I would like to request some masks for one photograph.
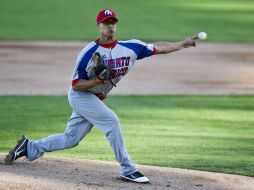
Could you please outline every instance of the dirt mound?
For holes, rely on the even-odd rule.
[[[184,190],[199,190],[203,189],[210,190],[254,190],[254,179],[249,177],[235,175],[223,174],[182,169],[169,168],[150,166],[138,165],[138,167],[150,180],[152,184],[139,184],[126,182],[122,181],[117,178],[119,167],[117,163],[101,161],[97,161],[74,159],[70,159],[50,157],[44,157],[32,162],[21,160],[16,161],[13,165],[6,165],[0,164],[0,190],[21,189],[41,190],[50,189],[56,189],[67,190],[74,189],[78,190],[85,189],[126,189],[130,190],[153,189]],[[0,160],[3,162],[4,154],[0,154]]]

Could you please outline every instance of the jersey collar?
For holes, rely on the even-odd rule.
[[[109,44],[103,44],[99,43],[99,39],[98,39],[94,41],[96,42],[95,43],[105,48],[111,48],[112,49],[117,45],[118,41],[116,40]]]

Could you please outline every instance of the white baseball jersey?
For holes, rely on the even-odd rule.
[[[95,52],[99,52],[102,57],[112,70],[111,77],[112,75],[112,80],[114,84],[118,83],[121,79],[124,76],[132,69],[136,60],[142,59],[150,56],[154,54],[155,48],[153,44],[147,44],[139,40],[135,40],[123,41],[117,41],[117,40],[110,44],[99,44],[99,40],[94,41],[87,45],[81,52],[78,57],[75,69],[73,75],[72,80],[72,84],[76,83],[78,79],[84,79],[89,80],[95,78],[94,73],[95,72],[91,72],[93,68],[94,64],[91,60],[92,57]],[[99,85],[95,87],[87,90],[95,94],[100,94],[106,96],[113,86],[109,81],[108,83]]]

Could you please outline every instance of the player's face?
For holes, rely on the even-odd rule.
[[[114,36],[116,32],[116,26],[117,20],[113,18],[110,18],[106,20],[101,23],[98,24],[98,28],[101,34],[102,35],[108,38],[110,38],[114,37]]]

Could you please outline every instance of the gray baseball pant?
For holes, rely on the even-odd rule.
[[[106,136],[114,152],[116,160],[120,163],[121,168],[120,175],[128,175],[137,170],[134,165],[129,156],[123,141],[119,120],[115,113],[93,94],[89,92],[73,91],[71,87],[68,94],[69,102],[73,109],[73,113],[68,121],[66,131],[65,129],[64,133],[52,135],[37,141],[29,141],[27,147],[28,153],[28,157],[29,161],[32,161],[42,156],[43,156],[44,152],[50,152],[52,151],[70,148],[77,146],[80,141],[89,133],[93,126],[94,126],[101,130]]]

